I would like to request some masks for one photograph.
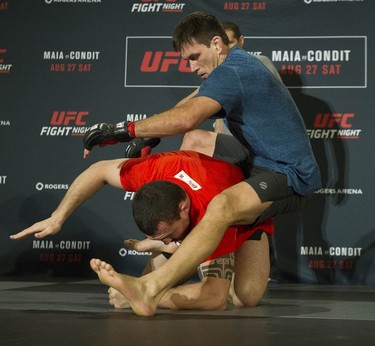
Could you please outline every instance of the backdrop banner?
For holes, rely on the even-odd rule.
[[[76,176],[96,161],[124,157],[125,144],[95,149],[89,159],[83,160],[82,137],[89,127],[98,122],[116,123],[124,120],[137,121],[169,108],[193,91],[201,82],[172,46],[171,35],[177,23],[186,15],[195,11],[205,11],[224,21],[236,22],[245,37],[245,49],[251,54],[267,56],[275,65],[301,112],[322,173],[323,188],[315,193],[302,213],[275,217],[275,235],[272,240],[274,258],[272,278],[283,281],[324,284],[375,285],[375,223],[371,213],[375,192],[373,179],[375,138],[371,133],[375,130],[374,105],[375,86],[373,80],[375,66],[370,63],[375,57],[375,35],[372,15],[375,11],[375,2],[371,0],[270,0],[263,1],[180,0],[0,0],[0,261],[0,276],[2,280],[21,278],[49,280],[58,277],[96,278],[88,264],[92,256],[112,263],[117,271],[137,276],[141,275],[149,253],[140,253],[125,247],[124,240],[130,238],[143,239],[132,218],[131,206],[134,193],[106,187],[78,209],[63,226],[59,234],[41,239],[32,236],[18,241],[10,240],[9,236],[49,216],[57,206]],[[182,136],[164,138],[155,152],[178,150]],[[212,131],[213,119],[203,124],[202,128]]]

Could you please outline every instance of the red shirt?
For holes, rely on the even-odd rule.
[[[128,191],[137,191],[140,187],[149,182],[157,180],[165,180],[177,184],[183,188],[191,200],[190,215],[190,223],[191,229],[195,227],[205,214],[208,205],[212,198],[227,188],[240,182],[243,180],[243,174],[239,168],[229,163],[192,151],[176,151],[170,152],[157,153],[141,158],[132,159],[125,162],[122,167],[120,173],[120,178],[123,188]],[[208,259],[212,259],[237,250],[256,230],[261,229],[269,234],[273,235],[273,225],[271,219],[251,229],[246,226],[230,227],[226,232],[221,242],[216,250]]]

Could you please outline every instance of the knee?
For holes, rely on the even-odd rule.
[[[210,138],[206,131],[200,130],[193,130],[188,132],[184,135],[181,147],[181,150],[192,150],[200,152],[202,148],[206,148],[210,143]]]
[[[232,297],[232,302],[235,306],[240,307],[253,307],[258,306],[262,298],[264,293],[264,289],[257,288],[251,287],[252,288],[242,289],[235,291],[235,293]]]
[[[233,214],[230,209],[231,209],[230,201],[227,195],[220,193],[213,198],[210,202],[207,207],[205,216],[208,218],[220,220],[223,226],[227,228],[232,225],[232,218]]]
[[[241,299],[237,297],[237,299],[233,299],[233,304],[238,307],[255,307],[259,305],[261,299],[259,297],[249,296],[244,296],[246,297],[242,297]]]
[[[237,217],[237,211],[235,205],[238,205],[237,201],[230,195],[224,192],[221,192],[212,199],[207,208],[206,213],[207,214],[218,218],[223,225],[223,226],[228,227],[236,223]]]

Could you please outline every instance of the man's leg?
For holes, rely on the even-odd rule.
[[[180,150],[193,150],[204,154],[212,157],[214,152],[217,133],[198,129],[188,132],[184,136],[183,141],[181,145]]]
[[[212,254],[219,244],[227,228],[234,224],[251,224],[270,206],[272,202],[261,203],[258,196],[253,188],[245,182],[241,182],[218,195],[210,202],[205,215],[200,222],[184,240],[179,248],[162,267],[147,275],[138,278],[116,273],[113,269],[108,269],[106,263],[94,259],[90,262],[92,269],[96,272],[103,283],[116,289],[128,299],[133,310],[139,315],[150,316],[154,314],[158,303],[167,290],[192,273],[205,258]]]
[[[174,287],[167,291],[160,301],[158,307],[169,309],[185,309],[208,310],[224,310],[227,305],[228,294],[231,286],[231,280],[220,275],[219,271],[224,265],[219,263],[221,259],[216,259],[209,262],[205,262],[205,266],[210,268],[212,272],[210,276],[202,278],[200,282],[186,284]],[[129,301],[118,291],[111,287],[108,290],[110,304],[117,308],[123,309],[131,307]],[[104,271],[114,271],[110,265],[105,265],[100,270],[102,276]],[[225,275],[229,271],[233,272],[233,267],[224,266]]]
[[[115,289],[111,287],[108,289],[109,299],[109,303],[116,308],[122,309],[126,308],[130,308],[130,305],[128,299]],[[147,262],[143,271],[142,275],[145,275],[160,267],[167,262],[167,258],[163,254],[159,253],[153,253],[149,258]],[[146,239],[142,241],[132,240],[125,241],[126,244],[132,243],[133,245],[139,242],[144,243],[139,246],[146,248],[142,251],[150,251],[149,245],[153,246],[153,243],[158,242],[153,240]],[[168,245],[163,245],[166,247]]]
[[[252,153],[245,147],[233,136],[225,134],[220,134],[213,132],[198,129],[189,132],[185,134],[180,150],[193,150],[215,158],[223,160],[239,166],[243,171],[245,176],[248,176],[252,160]]]
[[[256,306],[260,301],[267,287],[270,270],[269,247],[267,234],[263,232],[261,236],[260,240],[247,240],[235,254],[235,275],[232,284],[231,295],[232,303],[237,306]]]

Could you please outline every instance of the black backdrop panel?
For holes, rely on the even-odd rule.
[[[124,146],[116,146],[95,150],[89,160],[82,159],[82,136],[88,127],[99,121],[113,122],[142,119],[169,108],[199,85],[199,79],[191,73],[187,64],[173,50],[170,37],[177,22],[188,13],[199,10],[210,12],[220,19],[238,23],[245,37],[245,49],[254,54],[264,54],[272,60],[300,109],[322,172],[323,188],[316,192],[303,213],[275,218],[276,234],[273,240],[275,255],[274,275],[285,280],[316,283],[355,284],[374,284],[375,228],[371,210],[375,195],[372,173],[374,169],[374,120],[372,113],[374,106],[374,66],[370,62],[375,58],[373,18],[375,3],[369,0],[347,1],[288,0],[248,1],[183,1],[57,0],[0,0],[0,241],[1,277],[94,277],[87,262],[93,257],[101,258],[113,264],[117,270],[139,276],[149,254],[132,252],[123,245],[124,238],[141,238],[131,217],[132,193],[106,187],[74,213],[58,235],[39,240],[32,237],[19,241],[8,240],[10,235],[50,215],[76,176],[96,160],[123,157]],[[181,142],[181,136],[163,140],[157,151],[177,150]],[[209,121],[201,127],[211,129],[213,123]]]

